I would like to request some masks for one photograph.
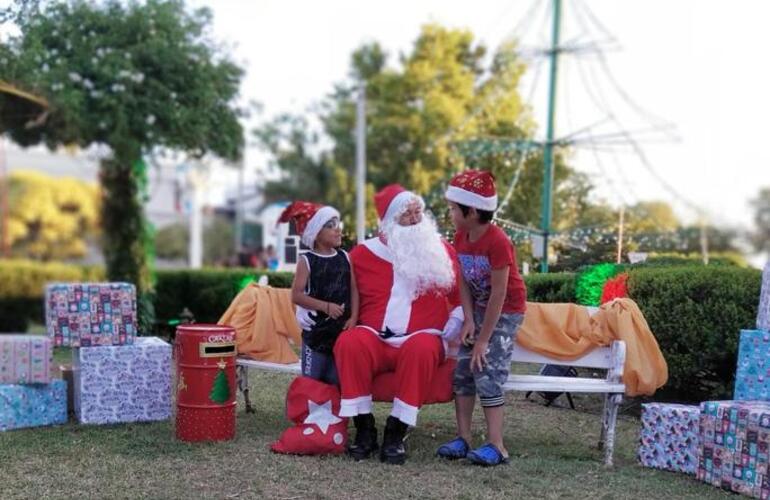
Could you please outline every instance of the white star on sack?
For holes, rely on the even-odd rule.
[[[331,410],[332,401],[330,400],[319,405],[312,401],[308,400],[308,405],[309,413],[303,424],[315,424],[319,427],[323,434],[326,434],[329,426],[341,422],[342,419],[334,415]]]

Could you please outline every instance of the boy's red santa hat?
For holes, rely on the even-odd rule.
[[[285,223],[294,220],[296,229],[300,235],[302,243],[312,249],[317,236],[323,228],[324,224],[333,218],[340,218],[340,214],[335,208],[314,203],[302,201],[297,201],[292,203],[283,211],[278,220],[278,223]]]
[[[422,199],[414,193],[405,189],[404,187],[398,184],[390,184],[375,194],[374,199],[375,204],[378,215],[381,221],[385,222],[401,215],[411,201],[416,200],[423,205]]]
[[[481,210],[491,211],[495,211],[497,207],[497,197],[495,185],[495,177],[490,172],[481,170],[467,170],[456,175],[452,178],[445,194],[446,199],[453,202]]]

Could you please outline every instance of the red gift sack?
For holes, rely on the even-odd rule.
[[[286,395],[286,416],[295,425],[285,430],[277,441],[271,445],[271,450],[276,453],[310,455],[331,454],[341,454],[346,450],[348,419],[339,417],[340,403],[340,393],[338,388],[304,376],[299,376],[291,384]]]

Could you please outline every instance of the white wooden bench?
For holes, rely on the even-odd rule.
[[[516,344],[514,350],[513,361],[521,363],[551,364],[608,370],[605,378],[557,377],[537,375],[526,375],[510,374],[504,386],[505,391],[521,391],[587,393],[605,394],[605,398],[599,444],[599,449],[604,449],[604,464],[610,467],[613,463],[613,455],[617,414],[625,389],[621,379],[625,362],[625,343],[621,341],[614,341],[611,346],[596,348],[583,357],[569,361],[557,360],[528,350]],[[247,412],[254,412],[249,399],[248,370],[252,368],[261,370],[297,374],[301,373],[300,363],[282,364],[256,361],[244,358],[237,358],[238,386],[244,396]]]

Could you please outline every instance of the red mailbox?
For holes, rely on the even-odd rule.
[[[228,326],[205,324],[180,325],[176,331],[175,351],[177,368],[176,392],[177,396],[176,437],[183,441],[222,441],[234,438],[235,432],[236,382],[235,365],[236,355],[235,332],[233,328]]]

